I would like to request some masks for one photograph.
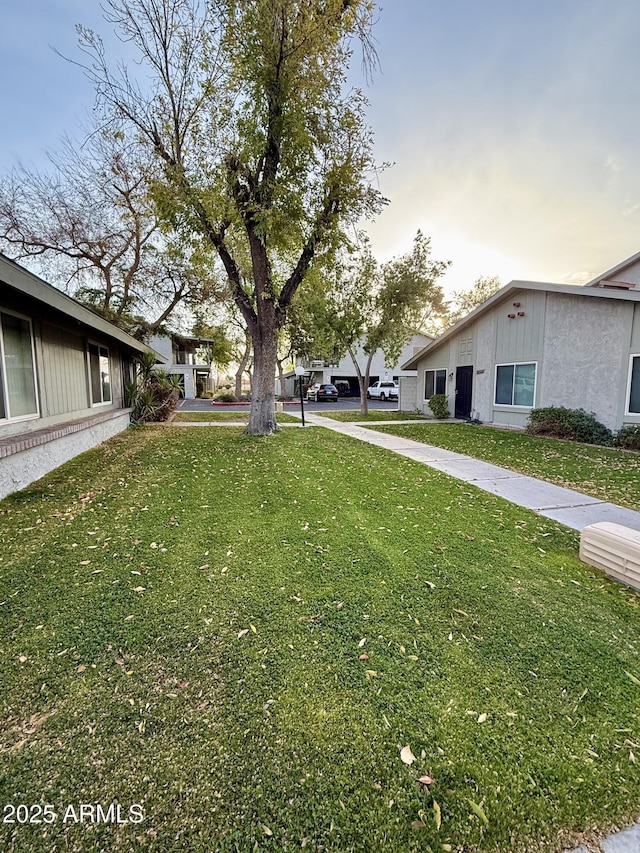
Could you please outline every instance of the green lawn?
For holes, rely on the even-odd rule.
[[[463,424],[425,423],[379,427],[380,430],[475,457],[521,473],[540,478],[635,510],[640,509],[640,454],[631,452],[529,435],[523,432]]]
[[[331,411],[326,413],[326,416],[334,420],[345,422],[387,421],[402,420],[425,420],[424,416],[413,412],[401,412],[390,410],[370,410],[367,415],[362,415],[359,411]],[[325,414],[319,411],[318,413]]]
[[[223,427],[215,430],[151,428],[132,430],[66,465],[37,484],[0,504],[0,738],[2,803],[51,804],[56,818],[51,825],[0,824],[2,851],[237,851],[272,850],[492,853],[558,851],[573,831],[622,824],[640,815],[640,652],[638,628],[640,597],[578,562],[576,533],[426,467],[326,430],[285,430],[263,441]],[[63,823],[68,805],[115,803],[144,807],[144,823],[116,825]],[[400,759],[406,745],[417,759],[410,767]],[[415,781],[427,773],[436,780],[428,789]]]
[[[249,411],[217,411],[180,411],[176,412],[173,420],[182,423],[219,422],[229,421],[247,423],[249,418]],[[276,414],[277,423],[298,423],[301,419],[285,412]]]

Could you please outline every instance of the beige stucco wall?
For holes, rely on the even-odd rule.
[[[577,287],[575,295],[539,290],[523,290],[511,295],[462,329],[421,360],[418,366],[416,397],[418,408],[429,414],[424,397],[424,372],[428,369],[446,369],[449,407],[453,412],[456,367],[465,363],[474,364],[472,406],[482,421],[517,427],[525,427],[531,408],[494,405],[496,364],[536,362],[537,368],[534,407],[551,406],[582,408],[594,413],[602,423],[614,430],[626,423],[640,423],[640,415],[625,415],[628,392],[629,361],[631,354],[640,354],[640,305],[626,300],[582,296]]]
[[[595,414],[598,420],[611,429],[617,429],[623,421],[629,358],[632,336],[634,305],[624,301],[582,298],[550,293],[548,297],[547,316],[544,343],[544,360],[541,366],[539,381],[539,398],[544,406],[565,406],[569,408],[582,408]]]

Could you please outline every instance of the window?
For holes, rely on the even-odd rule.
[[[91,399],[93,405],[97,405],[111,402],[111,380],[110,373],[109,352],[108,348],[97,344],[89,343],[88,348],[91,391]]]
[[[640,355],[632,355],[630,361],[628,392],[628,405],[627,414],[640,414]]]
[[[507,405],[532,407],[534,403],[535,393],[536,363],[521,363],[517,364],[498,365],[496,369],[495,402],[498,405]]]
[[[36,387],[33,339],[30,319],[7,312],[0,312],[0,419],[12,419],[38,416],[38,405]]]
[[[438,369],[436,370],[426,370],[425,373],[424,399],[427,400],[435,394],[446,394],[446,369]]]

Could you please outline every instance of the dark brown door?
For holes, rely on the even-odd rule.
[[[463,366],[457,368],[456,373],[455,406],[455,418],[465,419],[469,417],[471,412],[473,373],[473,366]]]

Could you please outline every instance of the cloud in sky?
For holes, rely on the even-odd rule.
[[[369,228],[375,251],[382,260],[409,248],[417,228],[432,237],[433,257],[454,261],[444,281],[448,291],[470,285],[480,275],[581,283],[639,250],[640,211],[640,54],[636,48],[640,23],[640,4],[635,0],[539,0],[535,3],[491,0],[382,0],[376,34],[382,69],[366,92],[371,104],[369,115],[375,134],[377,159],[395,163],[379,178],[382,191],[392,202]],[[57,57],[52,48],[77,59],[75,24],[80,22],[103,34],[110,45],[115,45],[96,0],[28,0],[5,9],[0,39],[1,106],[7,119],[0,142],[0,170],[9,170],[20,158],[28,165],[42,163],[45,150],[55,149],[64,133],[77,137],[92,105],[92,90],[79,69]]]
[[[443,256],[445,247],[454,263],[446,283],[458,289],[482,274],[559,281],[585,280],[638,250],[640,174],[636,141],[640,122],[638,83],[640,72],[635,36],[640,26],[640,8],[636,3],[569,0],[533,4],[455,0],[442,4],[404,0],[381,10],[378,36],[383,75],[368,92],[380,158],[396,162],[381,179],[381,189],[393,202],[371,229],[375,249],[385,255],[405,250],[417,226],[433,236],[434,255]]]

